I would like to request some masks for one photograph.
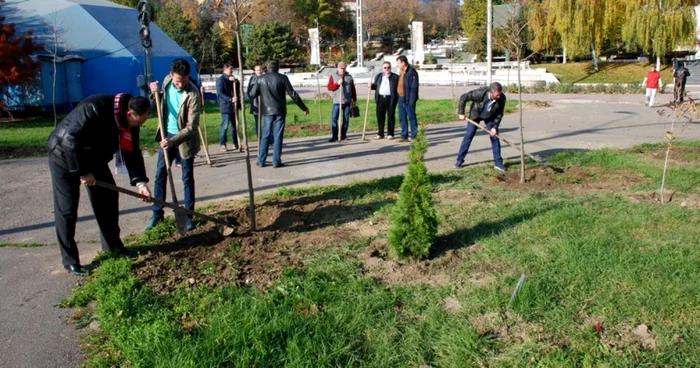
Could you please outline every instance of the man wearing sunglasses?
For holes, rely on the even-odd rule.
[[[397,89],[399,80],[399,76],[391,71],[391,64],[388,62],[383,62],[383,72],[378,74],[370,84],[369,87],[375,91],[376,112],[378,125],[378,134],[375,139],[384,139],[384,127],[385,121],[388,121],[386,139],[390,140],[394,138],[395,122],[395,113],[398,100],[398,96]]]

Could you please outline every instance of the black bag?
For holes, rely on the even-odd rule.
[[[350,118],[356,118],[360,117],[360,110],[358,106],[352,106],[350,112]]]

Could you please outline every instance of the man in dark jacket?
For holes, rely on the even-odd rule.
[[[229,62],[223,65],[223,72],[216,82],[217,98],[222,119],[221,123],[219,136],[220,140],[220,152],[227,152],[227,131],[229,126],[231,126],[232,140],[232,144],[236,151],[239,147],[237,132],[236,109],[240,109],[238,102],[237,94],[240,89],[240,83],[233,75],[233,67]]]
[[[418,91],[419,87],[419,79],[417,71],[409,65],[406,57],[402,55],[397,58],[397,62],[400,73],[397,89],[398,96],[399,118],[401,126],[401,137],[400,142],[410,141],[416,137],[418,128],[417,124],[416,109],[416,104],[419,97]],[[409,123],[410,125],[410,139],[409,136]]]
[[[259,167],[265,167],[268,153],[269,143],[269,137],[272,131],[274,138],[273,155],[272,164],[275,169],[284,166],[281,160],[283,137],[286,119],[286,100],[285,93],[289,95],[306,116],[310,112],[293,88],[287,76],[279,73],[279,61],[273,60],[268,63],[268,72],[261,76],[257,77],[256,82],[253,86],[250,93],[250,98],[256,98],[261,95],[261,111],[263,119],[263,131],[258,158],[256,165]]]
[[[384,139],[384,128],[385,120],[388,120],[386,139],[393,139],[395,127],[395,112],[398,101],[398,95],[397,91],[399,76],[391,71],[391,62],[383,62],[383,72],[378,74],[370,84],[370,88],[375,91],[376,112],[378,125],[378,134],[375,139]]]
[[[689,70],[682,64],[679,61],[675,60],[674,61],[676,65],[673,72],[674,82],[674,103],[678,104],[683,102],[685,95],[685,88],[687,79],[690,75]]]
[[[506,103],[506,97],[502,90],[502,84],[495,82],[488,87],[479,88],[466,93],[461,96],[458,108],[458,112],[460,120],[465,120],[465,106],[467,101],[472,101],[468,118],[478,123],[483,121],[490,132],[490,137],[494,161],[494,168],[500,171],[506,171],[501,154],[501,148],[499,139],[494,136],[498,134],[498,128],[503,116]],[[472,140],[476,132],[477,127],[470,123],[467,123],[466,130],[456,159],[455,168],[461,167],[466,157]]]
[[[127,93],[118,95],[94,95],[87,98],[65,117],[51,134],[48,140],[49,166],[53,184],[54,210],[56,232],[64,267],[74,274],[82,276],[88,274],[81,266],[78,249],[74,239],[81,183],[86,187],[101,234],[102,250],[106,252],[114,252],[124,255],[130,255],[135,252],[127,250],[120,238],[118,206],[118,193],[99,186],[94,186],[97,180],[115,185],[114,179],[108,164],[117,153],[117,172],[128,171],[132,186],[137,186],[140,193],[147,198],[151,197],[139,141],[140,128],[149,116],[150,101],[142,97],[133,97]]]
[[[250,101],[250,112],[254,117],[256,135],[259,135],[258,129],[259,129],[258,125],[260,124],[258,113],[259,105],[258,106],[259,97],[253,99],[250,95],[252,88],[256,81],[257,77],[263,75],[263,69],[262,65],[256,64],[254,67],[254,74],[249,79],[246,93]]]

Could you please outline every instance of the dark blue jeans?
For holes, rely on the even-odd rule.
[[[184,187],[184,207],[190,210],[194,210],[195,202],[195,185],[193,168],[194,160],[194,156],[190,158],[181,160],[182,170],[182,180]],[[168,179],[163,150],[159,148],[158,154],[154,186],[153,198],[165,201],[167,192],[167,183]],[[154,203],[152,206],[153,216],[158,217],[163,217],[164,213],[162,206]],[[175,147],[168,150],[168,154],[171,164],[178,149],[179,148]],[[168,138],[173,137],[169,133]],[[189,215],[190,221],[193,216]]]
[[[477,127],[470,123],[467,123],[466,131],[463,138],[457,157],[456,162],[457,165],[462,165],[465,159],[469,149],[470,145],[475,134],[477,130]],[[490,135],[489,136],[491,142],[493,155],[495,164],[502,164],[503,160],[501,154],[501,147],[499,139]],[[493,123],[489,121],[486,124],[487,129],[491,130],[493,127]],[[475,121],[480,122],[480,120],[478,119]]]
[[[337,140],[338,138],[338,121],[340,113],[340,105],[334,103],[332,113],[332,122],[331,126],[332,134],[332,139]],[[341,131],[341,140],[346,138],[349,125],[350,104],[343,104],[343,119]]]
[[[401,138],[405,139],[409,137],[409,133],[408,129],[410,123],[410,138],[415,139],[417,134],[417,120],[415,108],[416,108],[415,103],[414,105],[406,104],[404,97],[399,97],[398,101],[399,117],[400,124],[401,128]]]
[[[263,115],[263,134],[261,140],[257,163],[260,165],[264,165],[267,158],[271,138],[274,141],[273,146],[273,153],[272,166],[278,166],[282,164],[281,157],[284,131],[286,122],[286,115]]]
[[[222,119],[219,133],[220,143],[221,146],[225,146],[227,142],[227,137],[226,135],[229,125],[231,126],[232,140],[232,144],[238,146],[237,137],[237,132],[235,123],[233,119],[233,114],[221,113],[221,119]]]

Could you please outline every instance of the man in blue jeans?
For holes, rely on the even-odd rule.
[[[472,101],[469,114],[469,119],[479,123],[483,121],[490,132],[490,137],[494,161],[494,168],[500,171],[506,171],[501,154],[501,148],[499,139],[494,136],[498,134],[498,128],[503,116],[506,103],[506,97],[502,90],[502,84],[495,82],[488,87],[479,88],[462,95],[458,106],[459,120],[465,120],[465,106],[467,101]],[[454,167],[458,168],[462,166],[466,157],[471,143],[477,129],[473,124],[467,123],[466,130],[457,157]]]
[[[418,91],[419,89],[419,80],[417,71],[409,65],[406,57],[402,55],[397,58],[397,63],[400,73],[397,89],[398,96],[398,101],[399,119],[401,127],[401,137],[398,142],[409,142],[416,137],[418,127],[416,113],[416,104],[419,97]],[[409,135],[409,123],[410,125],[410,138]]]
[[[356,104],[357,98],[355,84],[351,75],[346,71],[347,67],[343,61],[337,63],[337,71],[330,76],[327,88],[332,94],[333,105],[331,121],[331,137],[328,142],[342,141],[347,139],[347,133],[349,126],[350,108]],[[342,119],[340,137],[338,130],[338,120],[340,116]]]
[[[220,152],[227,152],[227,132],[229,125],[231,128],[233,150],[237,150],[239,146],[237,131],[236,109],[240,109],[237,98],[237,92],[240,87],[240,83],[233,75],[233,66],[229,63],[225,63],[223,67],[223,72],[216,82],[217,98],[222,119],[219,133],[220,145]]]
[[[261,112],[263,119],[263,132],[256,166],[261,167],[265,166],[269,148],[270,133],[274,134],[273,155],[272,164],[274,169],[285,166],[281,160],[283,137],[286,120],[286,98],[285,94],[288,94],[306,116],[310,112],[293,88],[287,76],[279,73],[279,61],[275,60],[271,60],[268,64],[268,72],[258,77],[249,94],[250,98],[262,97],[261,106]]]
[[[157,82],[151,83],[150,87],[152,94],[161,93],[163,96],[161,109],[167,132],[162,132],[160,126],[158,126],[155,139],[159,144],[161,148],[158,152],[153,198],[165,201],[166,195],[167,172],[163,150],[167,150],[170,162],[174,159],[176,152],[180,154],[181,160],[185,199],[185,209],[194,210],[195,202],[194,159],[200,148],[200,137],[198,131],[201,107],[201,96],[198,87],[189,79],[190,73],[190,65],[185,59],[175,59],[172,64],[170,74],[165,77],[163,84],[163,90],[159,91]],[[163,220],[164,215],[163,206],[154,203],[152,207],[153,213],[145,228],[146,232]],[[191,215],[188,215],[187,231],[192,230],[194,226]]]

